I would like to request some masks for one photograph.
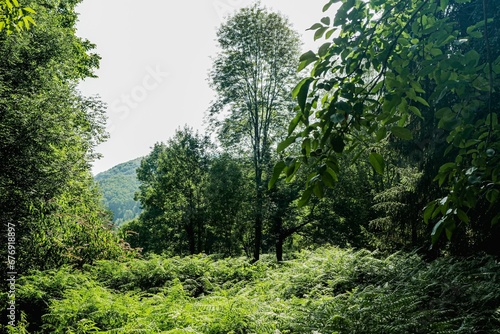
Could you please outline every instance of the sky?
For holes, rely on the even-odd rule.
[[[80,15],[76,34],[98,45],[95,51],[102,57],[100,67],[96,72],[97,78],[87,79],[78,86],[85,96],[99,96],[107,105],[107,128],[110,138],[96,149],[104,157],[94,163],[92,171],[95,175],[116,165],[148,154],[156,142],[164,142],[174,134],[176,129],[187,125],[203,133],[205,129],[205,114],[215,96],[208,83],[208,74],[217,51],[216,32],[227,16],[240,8],[253,4],[251,0],[202,0],[190,1],[152,0],[139,2],[135,0],[85,0],[76,8]],[[302,36],[304,52],[311,49],[315,51],[322,42],[313,42],[313,32],[305,30],[323,18],[322,7],[328,0],[261,0],[261,4],[288,17],[294,29]]]

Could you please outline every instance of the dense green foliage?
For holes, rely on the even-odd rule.
[[[291,116],[292,104],[290,93],[291,85],[296,78],[295,71],[298,55],[298,38],[285,18],[255,5],[235,13],[218,31],[218,41],[221,51],[215,60],[210,76],[211,83],[218,95],[209,112],[209,118],[216,131],[221,149],[210,149],[215,146],[188,129],[180,130],[165,144],[157,144],[138,170],[138,178],[142,185],[137,196],[145,210],[139,218],[123,227],[127,242],[148,252],[178,255],[204,252],[231,255],[252,254],[256,261],[261,252],[275,251],[278,260],[282,260],[284,247],[290,249],[293,244],[293,236],[310,224],[330,219],[313,215],[311,208],[299,209],[297,202],[300,189],[298,182],[292,185],[281,182],[279,187],[268,191],[266,186],[277,158],[273,152],[277,142],[286,134],[283,130]],[[328,240],[330,227],[327,223],[316,230]],[[326,204],[322,213],[329,211]]]
[[[213,68],[210,73],[210,83],[218,97],[211,107],[209,117],[217,130],[220,141],[224,145],[239,149],[252,165],[254,195],[253,207],[254,213],[253,253],[255,261],[259,259],[262,245],[266,201],[264,191],[269,178],[267,172],[272,161],[271,150],[283,134],[282,130],[289,119],[292,102],[289,94],[296,76],[295,70],[299,53],[299,38],[286,19],[277,13],[270,12],[256,4],[242,9],[227,19],[217,32],[217,40],[220,51],[214,61]],[[219,117],[222,113],[222,121]]]
[[[111,233],[107,225],[109,220],[100,202],[100,196],[94,185],[90,172],[90,164],[96,157],[94,147],[106,138],[104,130],[104,107],[98,100],[81,96],[75,87],[80,80],[91,75],[98,65],[99,57],[91,52],[94,46],[88,41],[76,36],[74,27],[77,16],[73,9],[79,1],[42,1],[25,2],[37,11],[37,25],[28,31],[17,34],[0,34],[0,223],[2,227],[0,252],[2,279],[6,272],[7,246],[7,227],[15,227],[15,245],[16,271],[20,274],[31,268],[53,268],[65,263],[80,265],[102,258],[114,258],[123,254],[117,238]]]
[[[418,249],[434,258],[443,250],[460,256],[483,252],[499,254],[495,242],[500,235],[500,225],[495,224],[499,206],[495,204],[498,198],[495,122],[497,110],[494,104],[496,59],[500,52],[492,43],[500,26],[488,19],[481,26],[484,10],[481,1],[441,2],[421,1],[413,5],[396,2],[343,1],[334,19],[326,17],[310,28],[316,31],[315,37],[329,39],[316,53],[309,51],[300,58],[299,70],[312,66],[311,76],[301,80],[293,92],[298,102],[295,119],[287,110],[291,105],[282,91],[276,91],[276,107],[266,102],[273,80],[265,61],[272,58],[267,47],[281,50],[282,44],[275,45],[271,33],[259,40],[262,27],[277,28],[266,21],[273,15],[255,5],[242,10],[229,19],[219,30],[218,41],[222,50],[215,61],[209,78],[219,97],[208,113],[224,150],[233,160],[235,173],[240,175],[244,194],[227,189],[228,198],[214,196],[205,179],[198,184],[205,194],[199,197],[199,215],[210,218],[202,223],[198,218],[197,232],[191,227],[169,232],[160,237],[158,226],[174,218],[177,211],[158,209],[154,216],[163,215],[154,229],[151,224],[141,233],[156,238],[154,252],[172,251],[171,235],[176,235],[174,244],[191,243],[196,233],[199,246],[190,248],[189,253],[221,251],[214,244],[221,241],[233,249],[225,254],[248,254],[252,243],[254,260],[260,251],[275,251],[278,259],[282,259],[283,249],[291,250],[310,245],[332,244],[392,251]],[[141,196],[156,196],[154,201],[170,203],[165,184],[157,183],[141,190]],[[445,125],[441,115],[449,109],[456,111],[461,124]],[[127,238],[136,246],[151,251],[152,247],[138,235]],[[209,180],[216,180],[205,166],[193,167],[186,164],[181,175],[201,167]],[[285,121],[289,121],[288,137],[277,146],[278,155],[272,149],[279,138],[283,138]],[[143,216],[129,228],[137,233],[149,218]],[[290,63],[283,55],[282,76],[297,77],[287,70]],[[478,23],[472,28],[462,20],[469,11]],[[461,168],[468,178],[448,175],[452,168]],[[170,181],[182,188],[183,178],[170,175]],[[239,201],[241,205],[236,205],[224,215],[220,208]],[[473,54],[475,61],[474,73],[467,65]],[[149,158],[159,166],[161,162],[153,151]],[[488,85],[476,87],[472,77]],[[151,169],[154,176],[168,170],[164,166],[163,171]],[[493,14],[499,10],[499,6],[490,4]],[[331,1],[324,7],[327,11],[337,1]],[[452,240],[451,246],[445,246],[445,236]],[[247,22],[262,22],[256,28]],[[183,254],[182,246],[172,254]],[[231,237],[237,229],[239,238]],[[481,38],[489,32],[491,39]],[[288,34],[295,35],[278,24]],[[454,137],[459,128],[463,132]],[[309,201],[313,193],[317,198]]]
[[[199,253],[231,255],[252,254],[254,245],[254,213],[253,173],[245,158],[236,158],[228,153],[221,153],[210,148],[214,145],[187,127],[179,131],[165,143],[157,143],[150,154],[143,159],[137,171],[140,184],[137,196],[144,210],[138,218],[122,226],[121,230],[132,247],[142,249],[144,253],[152,252],[157,254],[182,255]],[[263,192],[263,229],[262,248],[264,252],[275,251],[278,260],[282,260],[284,250],[328,243],[361,246],[361,238],[356,241],[356,229],[359,233],[358,221],[361,217],[360,206],[347,198],[348,188],[352,187],[354,175],[345,184],[345,196],[339,196],[334,200],[326,198],[309,208],[299,208],[298,201],[301,186],[298,182],[290,184],[282,182],[271,190]],[[350,201],[351,210],[335,210],[346,203],[340,201]],[[303,230],[308,237],[294,239],[294,235]],[[321,236],[312,242],[310,235]],[[364,192],[360,192],[358,196],[365,196]],[[358,190],[364,191],[361,185]]]
[[[26,313],[24,328],[37,328],[42,333],[53,333],[111,331],[115,333],[129,333],[137,331],[148,333],[372,333],[500,333],[500,264],[491,258],[484,257],[471,260],[441,259],[429,264],[414,254],[395,254],[387,258],[365,251],[342,250],[337,248],[321,248],[315,251],[305,251],[293,254],[291,259],[279,264],[267,257],[252,265],[244,258],[217,259],[206,256],[163,258],[155,255],[146,260],[135,260],[127,262],[101,261],[78,272],[66,267],[44,272],[33,272],[19,283],[19,299]]]
[[[136,171],[140,164],[142,158],[138,158],[133,160],[120,164],[104,172],[98,174],[93,178],[96,180],[103,195],[104,205],[113,213],[113,222],[118,226],[137,217],[142,212],[139,202],[134,199],[135,194],[139,189],[139,183]]]
[[[74,35],[78,0],[26,0],[26,9],[13,0],[0,0],[0,224],[10,232],[1,234],[2,246],[15,237],[15,248],[1,247],[0,258],[15,250],[17,281],[9,293],[0,292],[1,319],[14,297],[17,309],[16,328],[0,325],[0,331],[10,333],[303,333],[500,333],[500,223],[500,137],[498,97],[500,66],[500,2],[491,0],[330,0],[324,10],[341,3],[334,17],[326,17],[311,27],[317,39],[328,40],[319,50],[297,57],[298,38],[286,19],[255,4],[230,16],[217,32],[220,49],[210,73],[210,83],[218,95],[207,116],[218,138],[217,144],[185,125],[164,143],[156,143],[148,157],[128,162],[92,178],[89,167],[96,157],[95,146],[106,138],[104,107],[98,99],[84,97],[75,89],[79,81],[92,75],[100,62],[90,42]],[[143,212],[120,227],[121,240],[111,229],[110,207],[118,224],[135,217],[139,212],[138,200]],[[304,80],[297,79],[296,67],[311,70]],[[25,31],[32,24],[29,7],[36,10],[36,25]],[[2,260],[1,277],[5,285],[6,261]]]
[[[140,182],[140,192],[136,195],[145,211],[141,216],[144,228],[136,231],[143,241],[150,239],[145,244],[147,250],[152,250],[159,252],[169,250],[181,255],[187,249],[190,254],[206,251],[206,216],[205,186],[207,181],[208,163],[208,141],[197,134],[193,133],[190,128],[177,131],[174,137],[169,140],[167,144],[159,143],[155,145],[151,154],[143,159],[137,171],[137,175]],[[160,240],[153,243],[153,239]],[[124,229],[130,229],[126,225]],[[146,233],[150,236],[141,235]]]
[[[0,33],[6,31],[8,35],[15,31],[20,32],[24,30],[30,29],[30,26],[36,24],[31,15],[36,13],[32,8],[28,7],[24,7],[16,0],[0,0]]]
[[[385,1],[333,0],[324,5],[325,12],[335,3],[342,3],[333,17],[327,16],[310,28],[315,31],[315,39],[326,38],[326,43],[316,52],[310,51],[301,56],[300,70],[311,65],[310,75],[297,85],[293,93],[298,102],[297,115],[289,125],[289,136],[279,147],[280,151],[299,140],[302,153],[290,156],[286,163],[277,164],[276,173],[294,174],[303,162],[317,169],[308,178],[302,201],[307,201],[313,193],[321,197],[324,187],[331,187],[336,176],[340,172],[339,157],[345,153],[365,157],[380,176],[381,186],[376,189],[379,202],[394,198],[386,184],[392,177],[404,181],[408,170],[415,169],[418,176],[412,181],[414,191],[398,192],[403,204],[414,204],[392,216],[400,220],[403,216],[414,217],[423,216],[426,222],[434,224],[431,234],[434,245],[440,243],[445,236],[457,246],[451,248],[458,253],[485,251],[498,254],[497,241],[500,235],[500,180],[498,104],[498,94],[500,67],[500,49],[497,42],[500,31],[500,22],[494,18],[500,11],[500,2],[483,0],[431,1],[427,0],[409,1],[389,0]],[[398,155],[399,162],[393,166],[388,163],[392,154]],[[431,183],[432,178],[438,183],[438,187]]]
[[[138,219],[124,225],[121,230],[126,234],[126,239],[133,247],[142,248],[144,253],[151,252],[175,255],[202,253],[216,253],[228,255],[239,255],[243,252],[245,235],[249,231],[246,223],[251,216],[249,207],[248,184],[245,180],[241,163],[227,154],[220,154],[211,150],[212,144],[204,137],[187,128],[177,130],[174,136],[165,143],[157,143],[150,154],[143,159],[137,171],[140,184],[137,196],[144,210]]]

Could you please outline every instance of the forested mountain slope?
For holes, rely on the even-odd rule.
[[[142,158],[138,158],[133,160],[120,164],[104,172],[97,174],[95,178],[103,194],[104,204],[110,209],[113,214],[113,220],[115,224],[119,225],[138,216],[141,211],[140,204],[134,200],[134,194],[138,191],[139,183],[136,176],[136,170],[140,165]]]

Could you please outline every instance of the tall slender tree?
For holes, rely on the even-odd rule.
[[[242,9],[230,18],[220,28],[217,35],[220,51],[215,59],[210,76],[211,87],[217,92],[217,97],[210,110],[210,117],[218,129],[219,137],[225,145],[239,143],[240,147],[250,155],[253,163],[255,200],[254,243],[254,261],[259,259],[262,239],[265,179],[265,171],[270,162],[271,148],[278,132],[277,127],[283,128],[291,109],[290,92],[295,78],[300,44],[297,33],[291,28],[287,19],[280,15],[269,11],[256,5]],[[222,114],[222,119],[218,118]]]

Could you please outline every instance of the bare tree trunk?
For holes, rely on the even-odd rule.
[[[283,260],[283,245],[284,241],[281,237],[281,235],[279,235],[276,244],[276,257],[278,262],[282,262]]]
[[[283,221],[282,217],[276,217],[275,221],[276,239],[276,258],[278,262],[284,261],[283,260],[283,244],[286,237],[283,232]]]
[[[196,244],[195,239],[195,234],[194,227],[190,224],[186,224],[185,229],[187,236],[189,247],[190,256],[195,254],[195,248]]]
[[[262,240],[263,213],[263,194],[261,185],[262,183],[262,171],[258,166],[256,169],[256,195],[255,218],[255,229],[254,252],[253,261],[255,262],[259,260],[260,256],[260,252]]]

